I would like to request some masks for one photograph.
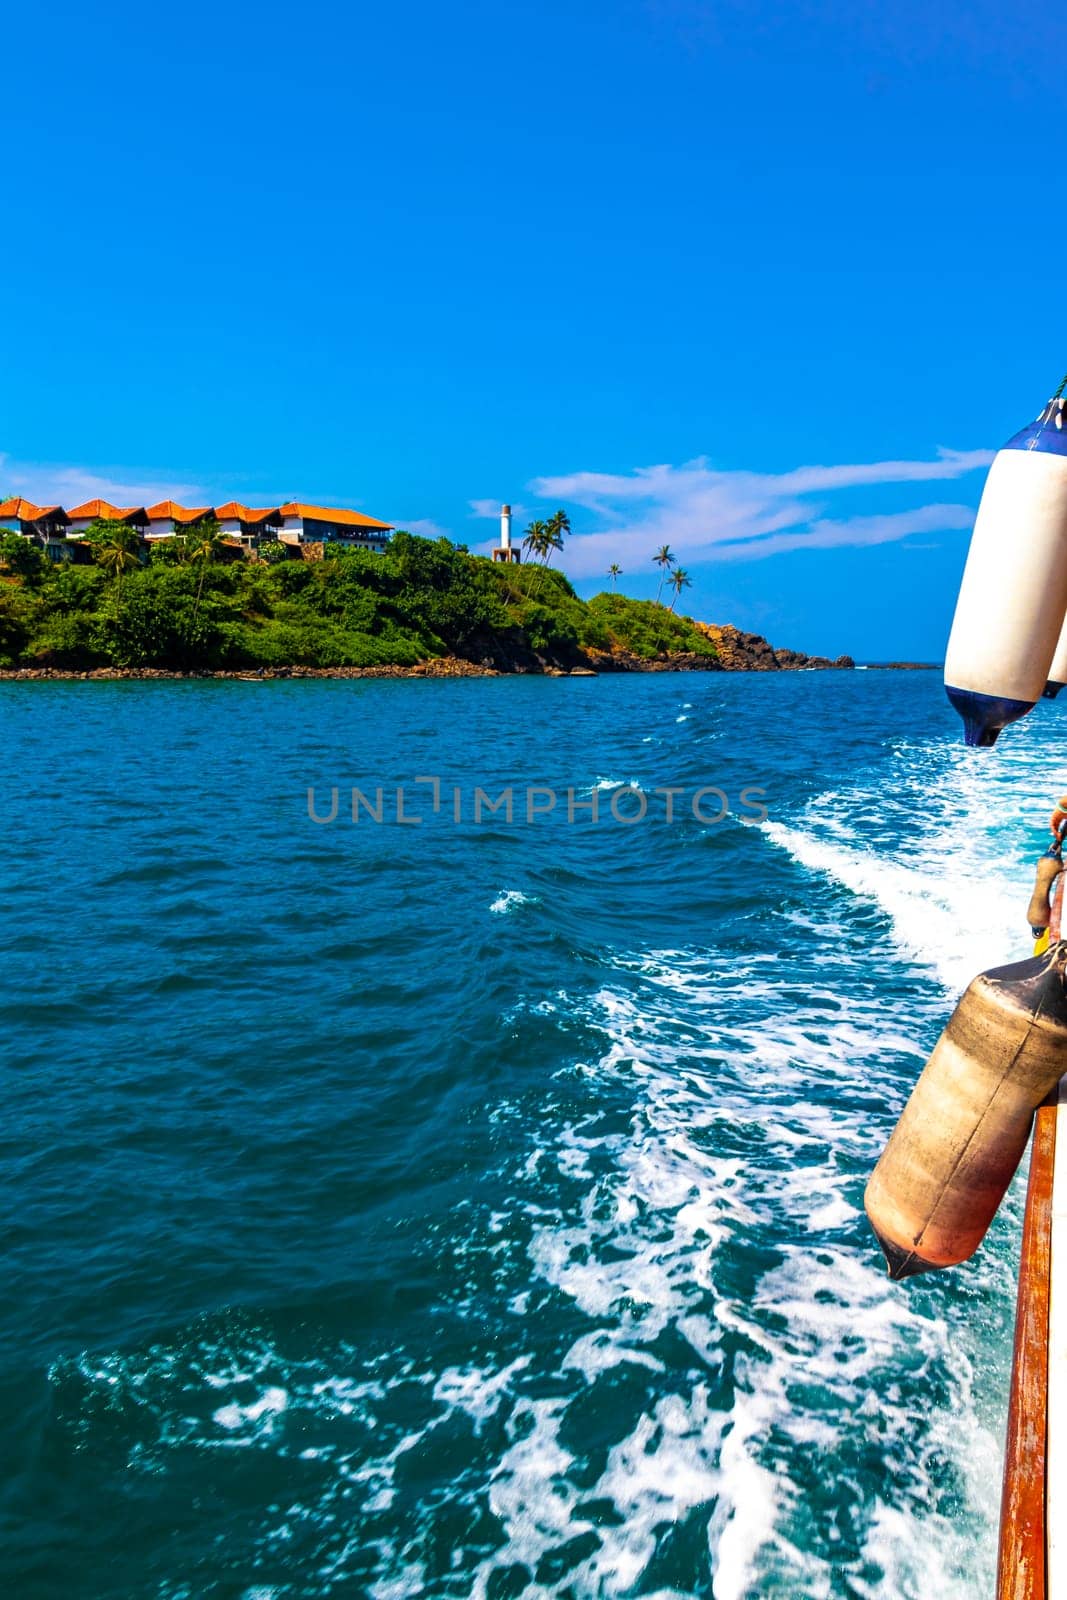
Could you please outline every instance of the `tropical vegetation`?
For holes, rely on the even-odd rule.
[[[0,531],[0,668],[49,667],[86,671],[95,667],[154,668],[186,671],[304,666],[321,668],[403,666],[447,654],[503,668],[576,665],[607,653],[650,660],[678,651],[711,659],[715,646],[690,620],[650,601],[635,601],[611,591],[584,602],[552,561],[569,529],[565,511],[545,520],[531,544],[529,564],[495,563],[462,550],[446,539],[431,540],[400,532],[383,555],[328,545],[325,560],[296,560],[285,546],[261,546],[258,560],[241,559],[209,521],[153,546],[146,565],[124,524],[97,523],[86,539],[91,561],[53,563],[21,534]]]

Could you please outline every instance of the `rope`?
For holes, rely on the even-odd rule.
[[[1067,374],[1065,374],[1057,390],[1052,398],[1055,399],[1062,397],[1067,389]]]

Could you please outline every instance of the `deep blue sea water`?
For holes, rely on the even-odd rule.
[[[605,1597],[968,1597],[991,1592],[1021,1201],[1017,1183],[979,1256],[952,1274],[891,1285],[862,1214],[862,1185],[958,992],[980,968],[1028,952],[1025,911],[1047,803],[1062,784],[1063,707],[1043,706],[990,753],[966,752],[935,673],[864,672],[547,680],[37,683],[0,685],[3,1291],[0,1295],[0,1590],[19,1597]],[[473,815],[477,787],[494,799],[511,785],[514,811]],[[553,789],[556,809],[526,821],[527,787]],[[383,813],[350,820],[353,784]],[[767,820],[740,803],[744,788],[766,790]]]

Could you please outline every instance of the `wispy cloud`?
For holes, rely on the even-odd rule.
[[[37,503],[57,503],[70,507],[95,498],[101,498],[117,504],[150,504],[166,498],[197,503],[206,493],[202,484],[165,477],[149,479],[103,472],[69,464],[20,462],[0,451],[0,493],[21,495]]]
[[[450,530],[433,520],[426,518],[410,518],[398,517],[396,521],[396,527],[428,539],[437,539],[443,537],[451,538]]]
[[[959,530],[971,527],[974,519],[974,508],[964,505],[936,503],[903,512],[854,517],[841,520],[819,519],[806,528],[773,534],[761,539],[736,541],[717,546],[715,559],[752,559],[798,549],[869,546],[897,541],[913,534]]]
[[[478,498],[469,501],[471,517],[499,520],[502,501],[492,498]],[[518,503],[511,503],[512,515],[515,522],[525,518],[528,514],[528,507]]]
[[[928,503],[906,511],[832,519],[822,497],[844,489],[956,480],[989,464],[993,451],[942,449],[930,460],[803,466],[778,475],[718,469],[702,458],[678,466],[658,465],[619,475],[584,471],[536,479],[530,487],[540,500],[582,506],[604,525],[598,530],[575,534],[568,543],[565,566],[572,577],[599,575],[610,560],[645,564],[655,546],[668,542],[687,564],[711,560],[761,559],[790,550],[869,545],[907,538],[909,534],[967,528],[973,520],[973,509],[961,504]]]

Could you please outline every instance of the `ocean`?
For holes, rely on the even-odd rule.
[[[967,752],[936,673],[873,671],[548,680],[10,683],[0,686],[2,1182],[5,1244],[0,1319],[0,1589],[20,1599],[309,1600],[313,1597],[752,1597],[970,1600],[991,1593],[1023,1192],[1019,1177],[978,1256],[954,1272],[891,1284],[862,1211],[863,1184],[959,992],[979,969],[1030,953],[1025,909],[1060,766],[1064,708],[1045,704],[989,752]]]

